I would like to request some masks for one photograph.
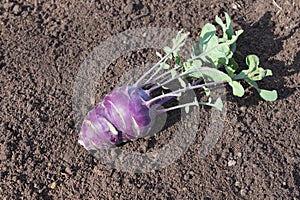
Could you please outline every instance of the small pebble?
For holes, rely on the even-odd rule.
[[[183,178],[185,179],[183,180],[189,180],[189,175],[185,174]]]
[[[238,8],[236,4],[234,3],[232,3],[232,7],[233,9],[237,9]]]
[[[245,112],[247,108],[245,107],[247,106],[243,106],[239,107],[239,109],[240,112]]]
[[[95,97],[90,97],[90,101],[91,105],[95,105],[96,99],[95,101]]]
[[[19,5],[16,5],[14,6],[12,12],[13,10],[13,13],[17,15],[21,13],[21,9]]]
[[[57,184],[58,183],[55,182],[51,183],[50,187],[51,189],[55,189],[57,185]]]
[[[282,182],[282,185],[285,186],[287,185],[286,182]]]
[[[67,171],[65,172],[71,175],[72,173],[72,171],[70,167],[66,167],[65,171]]]
[[[229,160],[228,163],[229,168],[230,167],[235,165],[236,163],[236,161],[234,160]]]
[[[241,196],[246,196],[247,194],[247,189],[241,189],[240,192]]]
[[[190,171],[189,174],[193,176],[195,173],[192,171]]]

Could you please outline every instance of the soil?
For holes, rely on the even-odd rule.
[[[300,86],[300,5],[298,0],[280,1],[236,1],[230,0],[225,2],[220,0],[202,1],[130,1],[93,0],[84,2],[64,1],[8,1],[2,0],[0,6],[0,85],[0,146],[0,193],[1,199],[300,199],[300,114],[299,110]],[[274,102],[264,102],[253,89],[247,87],[246,94],[242,99],[227,94],[227,111],[222,134],[207,156],[199,157],[199,152],[210,122],[211,109],[204,107],[199,108],[201,115],[201,125],[197,130],[195,142],[177,159],[164,168],[144,173],[137,173],[120,171],[102,163],[77,143],[79,131],[76,127],[72,105],[73,88],[80,65],[100,43],[126,30],[147,27],[157,27],[188,31],[196,41],[204,24],[213,21],[216,15],[222,16],[224,11],[228,12],[234,22],[234,27],[243,29],[244,33],[238,41],[237,48],[243,55],[254,54],[259,55],[261,66],[272,69],[273,75],[258,83],[262,88],[278,90],[279,98]],[[153,58],[153,50],[140,50],[123,55],[113,63],[117,70],[106,72],[106,78],[99,84],[97,101],[118,84],[118,79],[129,67],[141,62],[147,63],[148,58]],[[166,144],[178,127],[176,122],[165,130],[153,137],[123,145],[128,150],[146,152],[160,148]],[[242,64],[244,57],[236,59]]]

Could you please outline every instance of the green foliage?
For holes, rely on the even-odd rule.
[[[259,88],[258,84],[254,81],[247,78],[246,77],[245,81],[252,86],[257,90],[261,98],[262,98],[267,101],[275,101],[278,97],[277,91],[275,90],[270,90],[272,91],[261,89]]]
[[[183,66],[178,70],[169,71],[173,78],[179,76],[182,74],[187,77],[195,79],[203,79],[217,84],[220,83],[228,83],[232,89],[233,95],[241,97],[245,94],[243,85],[239,82],[243,80],[256,89],[261,97],[262,98],[267,101],[273,101],[277,99],[277,94],[276,90],[269,91],[260,88],[256,82],[262,80],[264,77],[272,75],[272,71],[268,69],[259,68],[259,58],[255,55],[247,55],[245,64],[249,67],[245,70],[239,70],[239,67],[233,57],[234,53],[240,56],[241,52],[236,52],[236,42],[238,38],[243,32],[243,30],[234,31],[231,18],[226,12],[225,14],[225,21],[224,23],[220,17],[216,16],[215,20],[216,24],[220,26],[222,30],[222,34],[219,38],[217,34],[217,29],[215,25],[208,23],[202,28],[198,44],[192,46],[192,52],[190,58],[183,62],[180,58],[180,47],[182,47],[186,38],[188,37],[188,33],[184,34],[180,32],[172,41],[173,45],[172,48],[168,47],[164,47],[164,52],[168,55],[167,59],[173,59],[176,65]],[[199,104],[212,106],[218,109],[222,108],[223,106],[221,98],[218,98],[213,104],[210,97],[208,102],[198,102]],[[164,60],[160,65],[163,69],[167,70],[171,67]],[[209,97],[211,93],[210,89],[204,85],[203,87],[205,94]],[[183,88],[187,86],[182,79],[179,79],[180,83]],[[161,58],[163,57],[159,54],[156,54]],[[186,108],[187,113],[189,108]]]
[[[233,89],[233,93],[235,96],[242,97],[244,94],[244,89],[240,82],[236,81],[231,81],[233,82],[229,82],[229,84],[232,88]]]
[[[261,97],[262,98],[267,101],[272,101],[276,100],[278,96],[276,90],[268,91],[269,90],[260,89],[256,81],[262,80],[264,77],[272,75],[272,71],[268,69],[264,69],[260,67],[259,66],[259,58],[255,55],[248,55],[246,58],[246,63],[248,67],[248,69],[246,70],[242,70],[239,74],[234,77],[234,79],[244,79],[247,83],[255,88],[258,92]]]
[[[207,77],[209,81],[216,82],[231,82],[232,80],[228,75],[221,71],[217,69],[208,67],[201,67],[197,70],[203,75]]]
[[[172,48],[168,47],[165,47],[164,50],[165,53],[168,54],[170,59],[174,58],[176,64],[179,64],[178,61],[180,62],[179,53],[180,53],[180,49],[184,44],[184,40],[188,37],[189,33],[183,33],[179,32],[175,38],[173,39],[172,40],[173,47]]]
[[[164,69],[166,70],[170,68],[170,65],[164,62],[159,64],[161,65],[160,66]]]
[[[219,110],[222,111],[223,107],[223,103],[220,97],[218,97],[216,101],[213,103],[212,104],[212,100],[213,99],[209,98],[208,102],[198,102],[200,106],[201,105],[205,105],[214,107]]]
[[[198,46],[193,46],[193,50],[190,61],[198,59],[203,61],[206,66],[212,66],[215,68],[219,68],[228,65],[228,66],[232,65],[234,61],[232,57],[235,49],[236,42],[238,38],[243,32],[243,30],[241,30],[234,32],[232,27],[231,20],[227,13],[225,13],[226,23],[225,23],[218,17],[216,17],[216,21],[222,28],[223,33],[221,38],[218,37],[216,33],[216,27],[212,24],[209,23],[204,26],[201,32]],[[199,77],[191,75],[195,78],[199,78]]]
[[[197,69],[202,66],[202,61],[200,60],[195,60],[191,62],[184,62],[183,65],[184,71],[194,71],[192,70],[196,71],[194,70]],[[196,70],[197,72],[193,72],[188,74],[187,76],[190,77],[201,77],[203,76],[200,72]]]

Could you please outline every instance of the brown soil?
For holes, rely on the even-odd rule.
[[[300,14],[300,5],[298,0],[277,1],[281,9],[271,1],[222,1],[218,0],[206,1],[161,1],[155,0],[151,2],[131,1],[91,1],[87,3],[71,1],[6,1],[0,3],[0,25],[1,29],[0,48],[0,145],[0,193],[1,199],[187,199],[300,199],[300,115],[299,110],[300,86]],[[224,133],[206,158],[200,158],[198,153],[209,119],[210,108],[199,108],[204,116],[195,141],[185,153],[174,163],[160,170],[141,174],[118,171],[102,164],[77,143],[78,131],[74,125],[71,99],[75,77],[81,64],[94,47],[114,35],[129,29],[145,27],[160,27],[191,32],[192,38],[197,39],[202,26],[208,22],[213,22],[215,15],[221,15],[226,10],[233,19],[235,27],[242,27],[245,32],[238,41],[237,49],[245,55],[252,53],[260,56],[262,66],[273,70],[274,75],[260,82],[263,88],[278,90],[279,98],[276,102],[264,102],[251,88],[247,89],[245,98],[238,98],[228,95],[228,111],[226,116]],[[165,135],[160,134],[151,139],[139,141],[126,148],[149,150],[159,147],[161,141],[165,141],[176,128],[176,124],[165,131]],[[124,57],[129,64],[141,60],[147,63],[147,51],[133,53]],[[101,83],[101,93],[105,94],[115,86],[117,79]],[[122,65],[116,61],[116,65],[120,66],[114,75],[122,76]]]

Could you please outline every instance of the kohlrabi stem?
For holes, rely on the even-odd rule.
[[[158,102],[156,103],[162,105],[167,102],[174,98],[174,96],[169,96],[171,97],[167,97],[162,99]],[[197,85],[198,84],[203,81],[203,78],[200,78],[196,80],[192,85],[193,86]]]
[[[195,102],[191,102],[189,103],[188,103],[180,105],[174,106],[172,107],[159,110],[155,111],[159,113],[164,113],[169,111],[181,108],[188,106],[196,106],[199,104]]]
[[[149,82],[144,83],[142,87],[147,84],[150,83],[154,83],[158,80],[162,78],[167,79],[169,78],[167,77],[170,73],[171,74],[172,71],[176,71],[178,69],[182,67],[183,66],[177,65],[175,67],[158,76],[154,79]]]
[[[169,55],[173,53],[175,49],[184,43],[185,43],[185,38],[183,41],[179,43],[171,49],[171,51],[169,52],[162,58],[153,66],[146,72],[135,82],[133,86],[137,87],[140,82],[153,71],[156,67],[160,65],[160,63],[165,62],[167,58],[168,60]],[[151,77],[152,78],[160,71],[162,67],[159,67],[155,73],[146,81],[146,83],[151,81]],[[182,32],[180,31],[178,34],[179,34]]]
[[[181,93],[190,90],[199,89],[197,88],[202,88],[215,85],[226,83],[226,81],[221,81],[219,82],[212,82],[206,83],[199,85],[190,85],[184,88],[179,89],[174,91],[172,91],[168,93],[157,96],[154,98],[147,101],[146,100],[146,105],[150,105],[154,102],[159,99],[163,99],[167,97],[181,96]],[[171,98],[167,100],[171,100],[173,98]]]
[[[194,85],[192,86],[197,85],[205,79],[202,78],[197,79],[192,85]]]
[[[166,54],[163,58],[160,59],[158,63],[157,63],[152,67],[142,76],[138,79],[134,85],[134,86],[138,86],[139,82],[140,82],[148,75],[158,66],[167,59],[170,54],[172,54],[175,49],[179,46],[185,42],[185,40],[182,41],[182,42],[178,44],[174,47],[172,48],[170,52]],[[221,43],[216,45],[207,51],[202,52],[200,55],[194,57],[187,60],[188,62],[205,57],[208,53],[212,51],[216,48],[220,46],[227,45],[229,44],[227,43]],[[149,83],[154,76],[163,68],[161,67],[159,67],[155,73],[151,75],[151,76],[145,83],[145,84]]]
[[[176,76],[171,78],[172,79],[169,79],[166,81],[162,83],[160,83],[151,87],[149,90],[150,92],[155,90],[171,82],[172,81],[176,80],[185,75],[187,75],[191,73],[197,72],[200,70],[195,69],[193,70],[189,70],[182,73]]]
[[[162,58],[154,65],[146,72],[135,82],[133,86],[137,87],[140,82],[148,75],[159,65],[160,65],[160,63],[165,61],[165,59],[173,52],[170,52],[167,54]]]
[[[146,100],[146,105],[149,106],[154,102],[160,99],[167,97],[171,97],[180,96],[180,94],[166,93],[168,94],[164,94],[153,98],[147,101]]]
[[[214,46],[210,49],[201,53],[200,55],[194,57],[187,60],[189,62],[194,60],[203,58],[204,57],[209,53],[220,46],[228,45],[228,41],[226,44],[226,42],[224,43],[218,44]]]
[[[157,104],[162,105],[167,102],[174,98],[174,96],[169,96],[171,97],[167,97],[162,99],[158,102],[157,103]]]

